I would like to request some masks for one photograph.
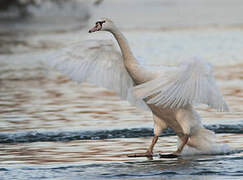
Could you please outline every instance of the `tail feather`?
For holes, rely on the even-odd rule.
[[[229,147],[227,145],[223,144],[217,144],[216,142],[216,138],[215,133],[202,127],[201,128],[197,130],[194,134],[191,135],[187,144],[183,150],[182,154],[220,154],[225,153],[230,151]]]
[[[188,145],[202,151],[206,151],[210,149],[213,143],[214,144],[215,142],[215,136],[214,132],[211,131],[204,128],[200,128],[198,131],[189,138]]]

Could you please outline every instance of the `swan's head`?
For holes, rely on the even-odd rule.
[[[96,22],[94,27],[89,30],[89,34],[90,33],[98,31],[108,31],[112,30],[112,29],[114,26],[113,22],[109,19],[107,18],[103,18],[97,21]]]

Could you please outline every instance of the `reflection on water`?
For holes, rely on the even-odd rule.
[[[128,158],[127,155],[131,153],[145,151],[150,142],[150,138],[135,138],[131,139],[96,140],[86,141],[75,141],[58,143],[54,142],[28,143],[12,145],[1,145],[0,152],[0,165],[4,165],[1,171],[4,177],[7,176],[7,171],[11,171],[12,166],[20,166],[16,171],[20,174],[28,177],[31,172],[37,172],[32,175],[32,178],[40,178],[44,171],[51,174],[52,178],[56,176],[56,171],[60,172],[56,177],[65,177],[71,175],[71,177],[81,177],[85,178],[89,177],[96,178],[131,178],[162,177],[182,175],[183,176],[195,176],[191,179],[201,179],[203,175],[220,175],[224,180],[224,176],[237,176],[242,174],[242,154],[237,153],[230,155],[207,156],[205,155],[193,157],[191,156],[172,159],[160,159],[156,156],[153,161],[149,161],[144,158]],[[163,151],[163,153],[172,151],[175,147],[175,137],[162,137],[156,147],[156,153]],[[230,135],[222,135],[218,138],[220,142],[230,141],[233,146],[238,147],[243,145],[239,140],[242,137],[229,134]],[[210,179],[211,177],[206,178]]]
[[[124,101],[120,101],[118,97],[114,94],[103,89],[86,84],[82,85],[78,85],[58,74],[49,72],[39,63],[28,64],[24,62],[21,64],[7,64],[7,62],[2,62],[0,68],[0,81],[1,85],[0,92],[0,116],[3,121],[0,122],[0,132],[21,130],[56,129],[69,129],[77,128],[82,129],[111,128],[152,127],[151,114],[137,110]],[[240,67],[233,66],[227,67],[216,68],[215,75],[225,98],[230,107],[231,113],[217,113],[206,107],[199,108],[203,117],[212,123],[218,123],[215,121],[212,122],[212,119],[240,119],[242,116],[242,110],[241,105],[243,101],[243,92],[240,82],[243,71]]]
[[[51,74],[49,79],[46,75],[45,77],[46,70],[40,67],[36,68],[30,66],[12,70],[7,68],[4,64],[4,70],[0,72],[1,84],[0,118],[5,120],[0,123],[8,123],[0,127],[0,131],[14,131],[18,130],[51,129],[66,127],[74,128],[79,127],[87,129],[87,127],[94,128],[98,127],[121,127],[131,121],[136,127],[137,121],[135,120],[140,119],[140,123],[142,122],[146,123],[147,119],[144,113],[137,111],[126,102],[119,101],[119,98],[112,93],[108,92],[105,90],[88,85],[79,86],[62,77]],[[126,114],[121,112],[128,111],[132,113]],[[126,121],[119,121],[121,117]]]
[[[136,158],[131,158],[126,156],[137,151],[137,153],[146,151],[146,148],[150,145],[151,137],[148,138],[135,138],[123,139],[125,138],[102,140],[83,140],[79,141],[57,142],[43,142],[29,143],[7,144],[6,145],[2,144],[0,148],[0,157],[1,161],[0,164],[4,165],[29,164],[54,164],[57,162],[62,163],[78,163],[89,164],[95,162],[129,162],[145,160],[148,159],[144,157]],[[158,160],[160,158],[156,155],[159,153],[168,153],[176,149],[176,138],[172,136],[168,137],[161,137],[158,142],[155,149],[155,155],[154,160]],[[223,134],[219,136],[218,142],[230,142],[232,147],[237,148],[242,147],[242,142],[241,135],[227,134]],[[180,160],[194,158],[191,156],[185,157]],[[236,151],[236,153],[241,153],[241,151]],[[234,156],[241,156],[239,154]]]

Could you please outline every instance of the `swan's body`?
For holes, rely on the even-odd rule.
[[[228,107],[222,98],[215,84],[210,66],[203,60],[195,58],[185,62],[179,66],[170,68],[169,67],[163,68],[158,72],[150,71],[141,66],[133,55],[125,37],[109,19],[105,19],[97,22],[95,27],[90,30],[91,33],[100,30],[112,32],[120,47],[122,56],[117,52],[113,50],[111,46],[105,44],[101,49],[97,48],[97,44],[91,41],[89,51],[84,50],[86,55],[82,54],[76,44],[73,48],[69,48],[57,57],[52,60],[52,65],[57,69],[63,71],[73,79],[79,82],[91,82],[114,91],[124,99],[126,99],[138,106],[142,106],[152,111],[154,120],[154,137],[151,145],[145,155],[152,155],[154,145],[157,141],[158,137],[165,128],[170,128],[179,136],[180,143],[175,154],[179,154],[186,144],[196,149],[203,150],[211,146],[211,142],[212,132],[203,128],[201,121],[199,116],[193,108],[193,104],[198,103],[206,104],[216,109],[223,111],[228,111]]]

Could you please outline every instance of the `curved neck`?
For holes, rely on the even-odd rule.
[[[138,63],[133,54],[129,46],[128,42],[123,34],[115,27],[110,30],[110,31],[113,35],[117,41],[121,50],[125,65],[134,64],[138,64]]]
[[[117,41],[121,50],[125,66],[132,79],[133,79],[135,84],[139,84],[145,82],[146,80],[145,73],[146,75],[144,68],[141,67],[139,63],[134,56],[130,48],[126,39],[122,33],[115,27],[114,27],[108,31],[111,32]]]

